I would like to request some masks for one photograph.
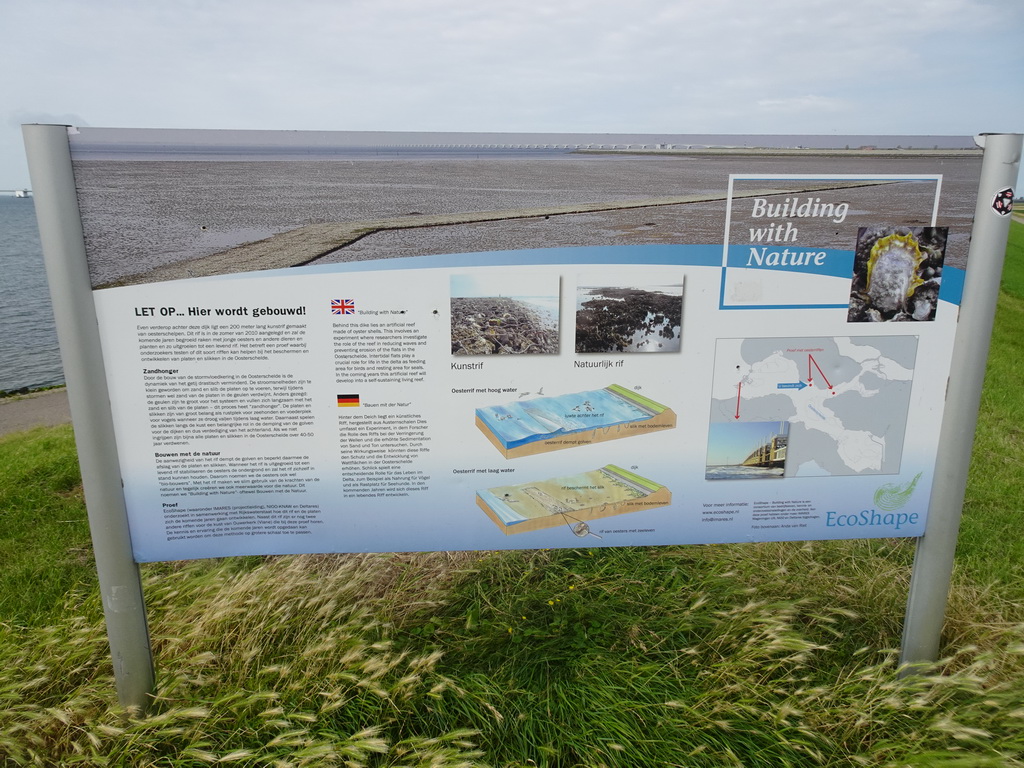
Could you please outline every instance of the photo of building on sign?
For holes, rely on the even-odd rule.
[[[709,435],[708,454],[705,478],[709,480],[722,480],[780,478],[784,477],[789,443],[789,424],[785,422],[712,423]]]

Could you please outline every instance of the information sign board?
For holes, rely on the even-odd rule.
[[[744,148],[672,145],[597,148],[586,140],[493,142],[470,136],[431,145],[414,135],[72,129],[70,144],[134,554],[137,562],[244,554],[568,547],[919,536],[925,528],[981,163],[968,138],[946,149],[785,149],[766,136]]]

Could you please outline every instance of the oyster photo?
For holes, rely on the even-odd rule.
[[[939,296],[948,230],[940,227],[871,227],[859,229],[856,251],[848,317],[848,322],[877,322],[930,321],[934,319]]]

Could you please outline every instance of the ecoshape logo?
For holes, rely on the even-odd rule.
[[[847,528],[862,527],[884,527],[897,531],[908,525],[916,525],[920,519],[919,513],[905,513],[895,511],[906,505],[913,494],[922,474],[918,473],[914,478],[904,485],[888,483],[879,487],[874,494],[875,509],[863,510],[857,513],[840,513],[833,511],[826,512],[826,526]]]
[[[907,525],[916,525],[920,519],[919,513],[889,512],[885,513],[874,510],[863,510],[858,513],[845,514],[832,511],[826,512],[826,527],[873,527],[882,526],[897,531]]]

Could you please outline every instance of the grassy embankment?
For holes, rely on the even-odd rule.
[[[112,706],[113,687],[69,428],[42,429],[0,440],[0,758],[0,764],[160,765],[573,766],[1024,766],[1024,538],[1019,535],[1024,392],[1020,386],[1024,338],[1024,227],[1015,223],[997,320],[949,609],[944,660],[933,677],[899,683],[894,673],[913,544],[900,540],[601,550],[383,556],[250,558],[144,568],[160,695],[149,718],[129,718]]]

